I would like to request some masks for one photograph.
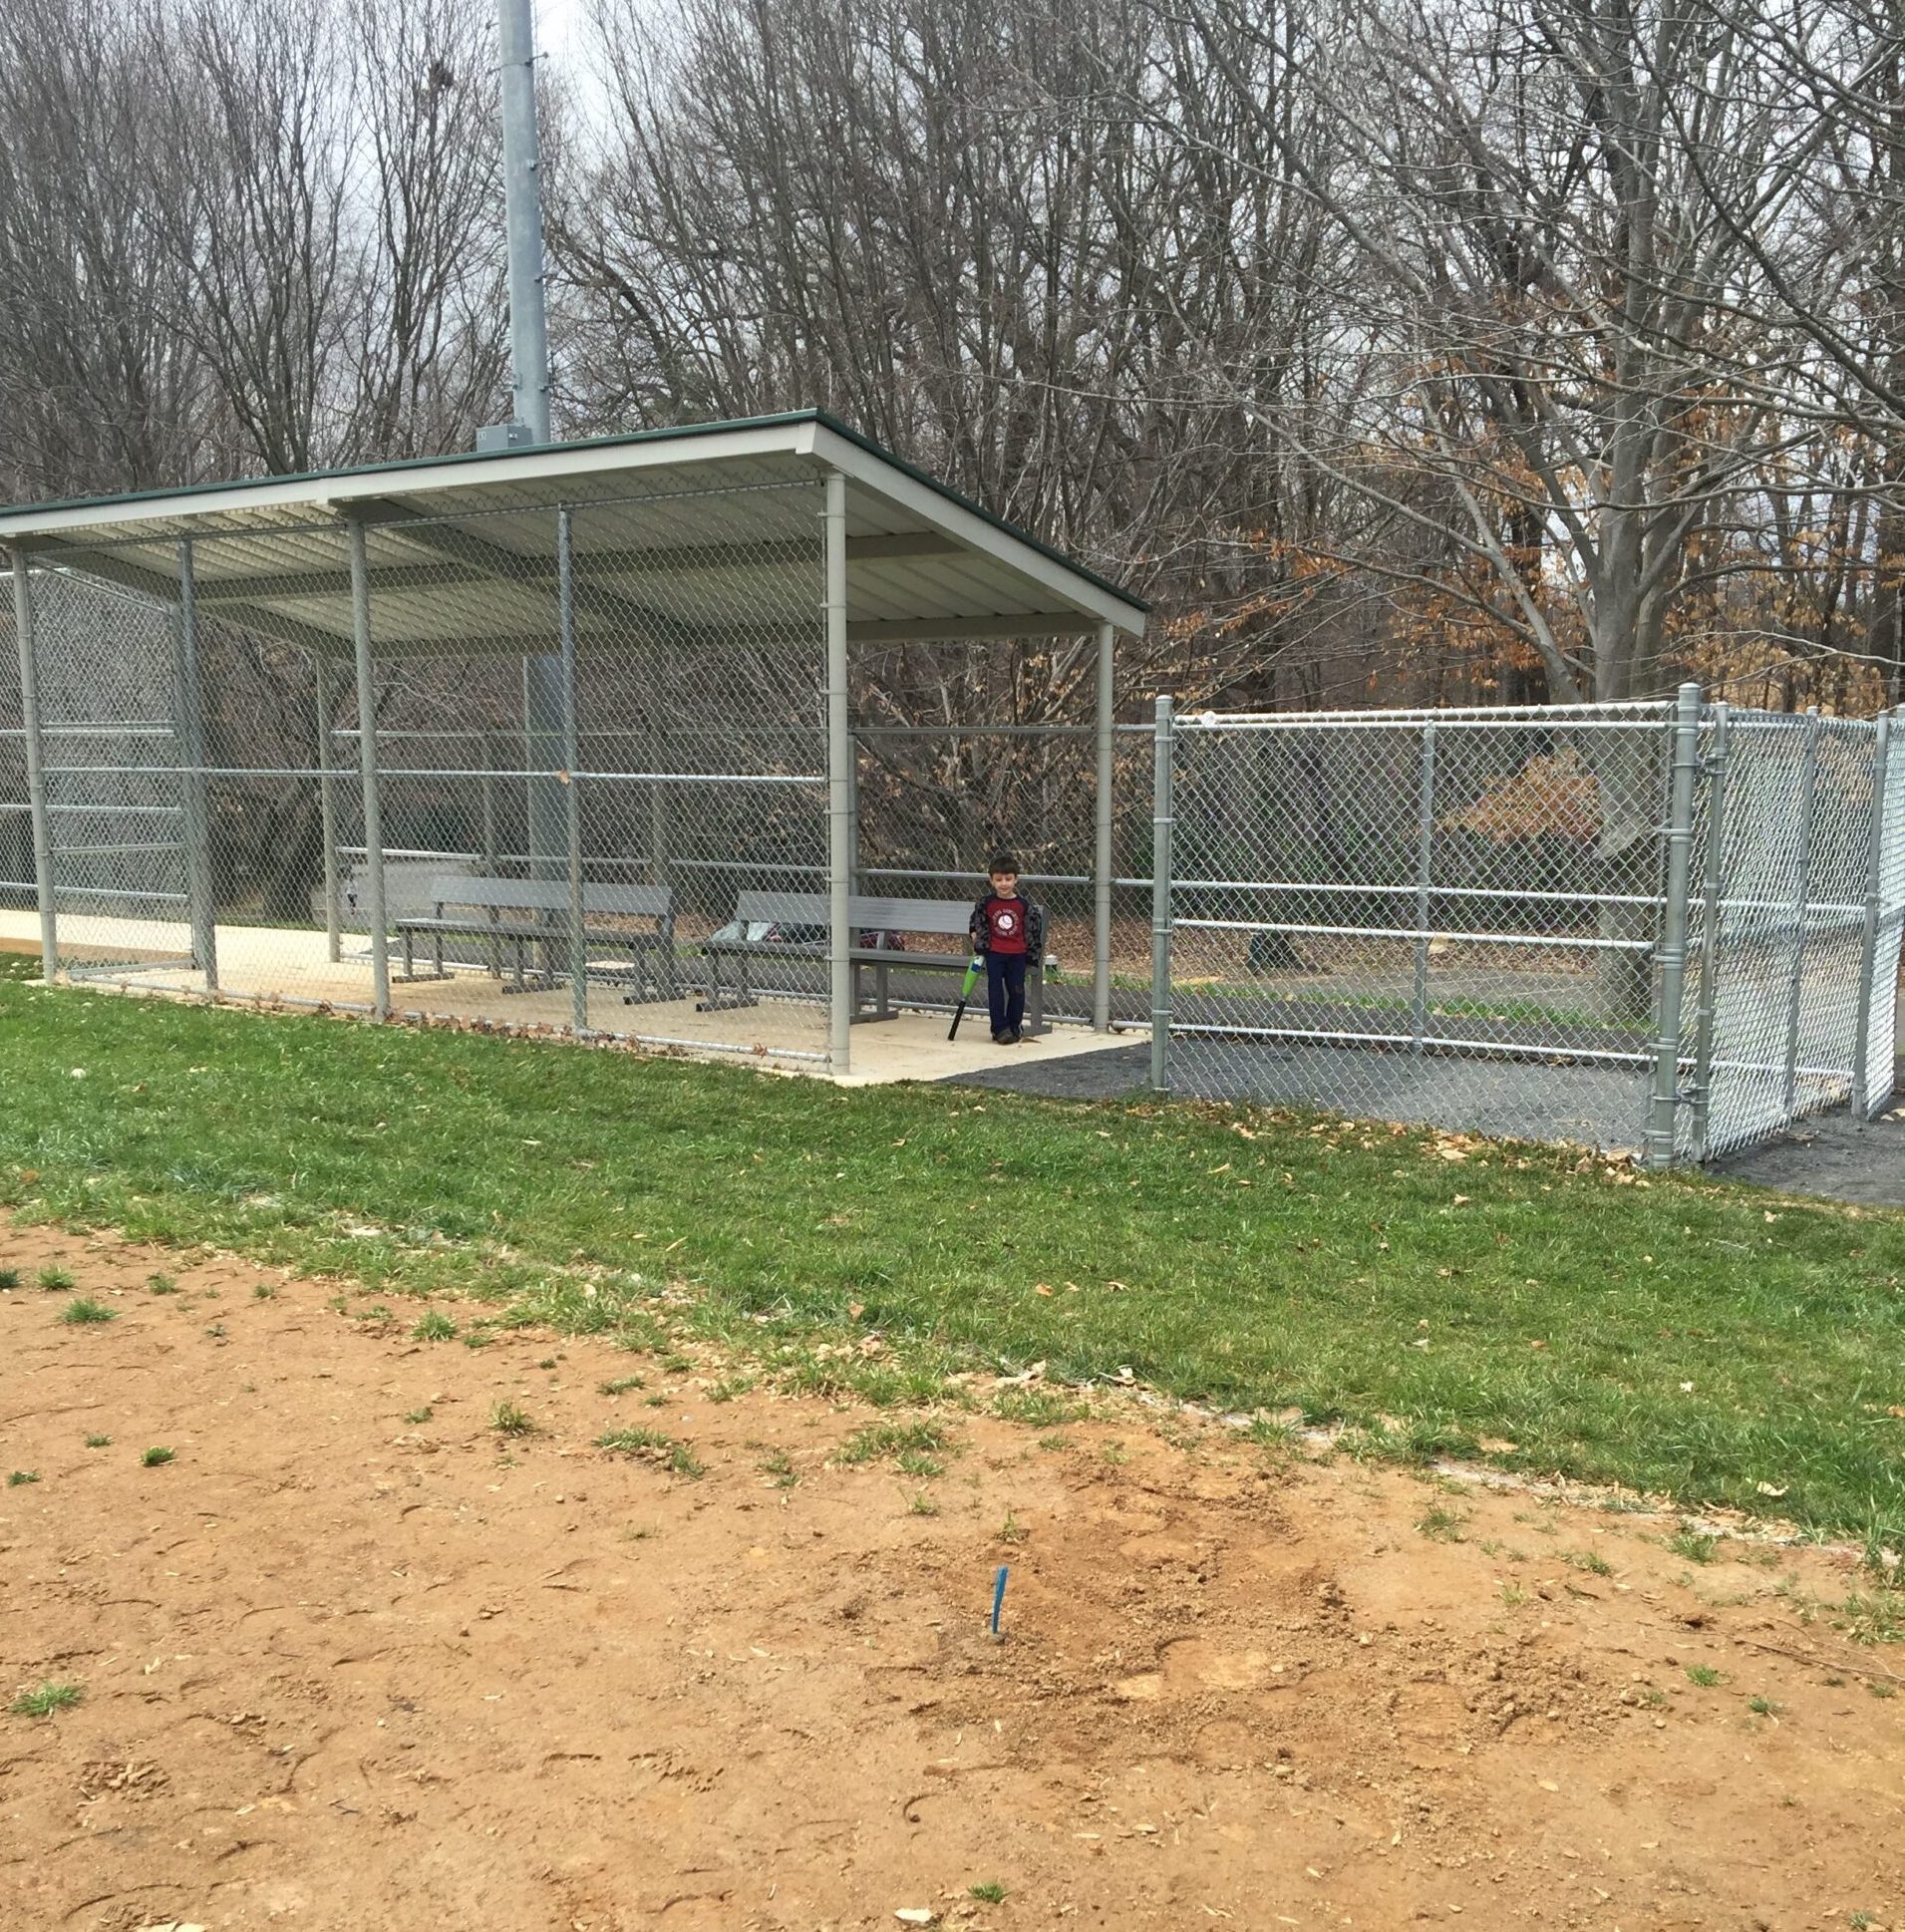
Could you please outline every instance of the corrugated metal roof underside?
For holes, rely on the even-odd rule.
[[[704,460],[690,444],[679,461],[624,464],[538,475],[527,451],[520,471],[467,479],[440,470],[438,487],[409,487],[404,473],[357,479],[347,500],[326,501],[320,478],[295,501],[245,502],[237,489],[197,506],[185,497],[146,499],[75,529],[27,539],[40,556],[167,599],[176,594],[179,539],[190,537],[199,611],[316,651],[349,652],[354,625],[346,510],[365,525],[373,641],[380,655],[553,651],[559,636],[556,504],[571,508],[577,645],[596,650],[821,640],[823,464],[792,449]],[[1083,631],[1108,614],[1105,586],[1003,528],[970,530],[909,493],[897,465],[893,495],[873,464],[847,484],[849,637],[896,643],[920,634],[1010,636],[1015,618],[1030,632]],[[1141,605],[1115,614],[1122,628],[1141,628]]]

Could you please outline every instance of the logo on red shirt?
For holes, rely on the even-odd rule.
[[[1024,924],[1022,902],[1016,899],[1001,899],[996,897],[987,901],[986,914],[991,950],[1003,954],[1022,954],[1028,950]]]

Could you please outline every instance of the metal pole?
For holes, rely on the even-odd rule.
[[[328,659],[320,653],[314,656],[318,729],[319,800],[323,850],[323,879],[328,959],[335,964],[341,957],[341,929],[336,812],[334,722],[334,696]]]
[[[1805,921],[1809,897],[1816,810],[1818,769],[1822,724],[1816,711],[1808,711],[1797,873],[1792,925],[1792,959],[1789,979],[1783,1117],[1789,1123],[1796,1109],[1798,1052],[1806,945]]]
[[[1416,941],[1413,1010],[1412,1052],[1419,1057],[1423,1052],[1427,1034],[1430,897],[1435,777],[1435,724],[1432,720],[1424,725],[1419,806],[1419,840],[1416,923],[1421,937]]]
[[[853,864],[852,758],[848,690],[846,543],[846,486],[843,475],[830,471],[825,481],[824,554],[825,679],[829,809],[828,872],[829,896],[829,1069],[837,1075],[849,1072],[852,998],[850,883]]]
[[[1111,1024],[1111,939],[1113,858],[1114,631],[1110,623],[1101,625],[1098,636],[1096,746],[1096,833],[1094,879],[1093,1025],[1096,1032],[1109,1033]]]
[[[498,32],[508,294],[514,415],[538,445],[550,442],[549,367],[543,276],[543,243],[539,196],[539,158],[534,67],[535,57],[532,0],[498,0]]]
[[[367,909],[371,943],[375,1016],[381,1022],[391,1018],[388,934],[376,723],[376,710],[366,533],[362,521],[352,520],[349,529],[359,746],[366,855]]]
[[[181,794],[187,896],[193,961],[204,974],[206,992],[214,996],[219,991],[201,689],[195,602],[195,583],[192,539],[184,538],[178,543],[178,604],[177,723],[174,740],[182,753]]]
[[[1668,1168],[1674,1161],[1679,1091],[1680,1040],[1685,981],[1701,708],[1701,687],[1690,682],[1679,687],[1667,838],[1666,894],[1659,954],[1660,969],[1653,1095],[1646,1136],[1645,1163],[1652,1168]]]
[[[567,868],[569,895],[569,958],[572,1028],[579,1037],[587,1031],[587,964],[585,948],[585,912],[582,864],[580,793],[576,774],[579,769],[576,705],[576,678],[572,554],[572,512],[565,504],[557,512],[557,548],[564,773],[566,777]]]
[[[1153,745],[1153,804],[1151,1021],[1150,1082],[1153,1091],[1164,1095],[1170,1091],[1168,1050],[1171,1001],[1170,974],[1171,939],[1172,805],[1174,746],[1172,700],[1168,694],[1156,698]]]
[[[45,776],[31,589],[26,550],[16,546],[12,554],[14,603],[27,767],[28,794],[35,864],[36,893],[40,917],[43,978],[49,985],[55,981],[59,965],[53,843]]]
[[[1707,762],[1707,849],[1703,883],[1699,997],[1690,1157],[1697,1163],[1706,1161],[1709,1142],[1725,868],[1725,816],[1730,737],[1730,712],[1727,704],[1713,706],[1713,751]]]
[[[1870,824],[1851,1101],[1853,1118],[1868,1121],[1874,1112],[1870,1105],[1870,1031],[1873,1007],[1884,854],[1885,800],[1893,713],[1881,712],[1875,726],[1873,761],[1873,798]]]

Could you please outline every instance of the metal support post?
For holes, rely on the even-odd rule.
[[[1426,1045],[1429,994],[1430,893],[1435,783],[1435,723],[1431,720],[1424,726],[1419,805],[1419,844],[1417,874],[1416,924],[1420,936],[1416,940],[1412,1034],[1412,1053],[1420,1057]]]
[[[536,445],[550,442],[549,367],[544,286],[532,0],[498,0],[498,59],[502,143],[507,284],[515,420],[525,426]]]
[[[1109,623],[1101,625],[1098,636],[1097,680],[1094,897],[1093,1026],[1098,1033],[1111,1031],[1111,938],[1112,925],[1114,739],[1114,630]]]
[[[367,912],[371,946],[375,1018],[386,1022],[391,1016],[388,925],[386,913],[383,834],[379,781],[375,691],[366,533],[363,522],[353,519],[349,526],[359,750],[366,856]]]
[[[1166,1095],[1170,1090],[1168,1053],[1171,1001],[1171,913],[1174,746],[1172,700],[1168,694],[1156,698],[1153,746],[1153,797],[1151,1018],[1150,1080],[1152,1091]]]
[[[1667,828],[1666,896],[1658,957],[1660,965],[1653,1095],[1646,1136],[1645,1164],[1654,1169],[1672,1165],[1676,1148],[1676,1122],[1679,1099],[1680,1042],[1685,983],[1701,711],[1701,687],[1691,683],[1680,686],[1674,733],[1674,753]]]
[[[1797,1101],[1797,1073],[1807,935],[1806,930],[1815,832],[1819,756],[1823,725],[1815,710],[1807,713],[1796,887],[1792,918],[1792,950],[1788,992],[1784,1072],[1783,1121],[1788,1123],[1794,1118]]]
[[[321,833],[323,844],[323,885],[328,959],[335,964],[341,957],[341,925],[334,741],[334,697],[329,660],[319,652],[313,659],[316,682],[317,740]]]
[[[35,867],[36,893],[40,918],[43,977],[48,984],[55,982],[59,963],[53,844],[44,764],[44,753],[38,687],[33,608],[26,550],[15,546],[12,555],[14,604],[27,768],[28,795]]]
[[[847,631],[846,525],[846,485],[844,476],[831,471],[825,480],[824,534],[824,597],[828,796],[829,977],[829,1061],[832,1074],[849,1072],[852,995],[850,884],[854,860],[851,763],[854,754],[849,715]]]
[[[569,972],[571,991],[571,1025],[578,1037],[587,1031],[587,963],[585,945],[585,911],[582,869],[581,812],[576,702],[576,651],[574,626],[571,510],[563,505],[557,516],[557,549],[563,754],[566,796]]]
[[[1884,859],[1885,805],[1893,714],[1887,710],[1878,717],[1875,728],[1872,777],[1873,791],[1863,922],[1851,1106],[1852,1117],[1863,1122],[1870,1119],[1870,1034],[1874,997]]]
[[[193,544],[187,537],[178,546],[178,599],[175,744],[181,754],[181,799],[187,897],[193,963],[204,973],[206,993],[214,995],[219,991],[202,699],[197,630]]]
[[[1707,842],[1703,882],[1700,945],[1700,976],[1690,1152],[1695,1163],[1707,1160],[1714,1076],[1714,1050],[1720,969],[1725,868],[1726,800],[1730,735],[1730,710],[1726,704],[1712,707],[1713,749],[1705,764],[1707,779]]]
[[[482,877],[491,878],[498,876],[498,841],[496,807],[496,784],[493,774],[497,766],[497,750],[492,738],[486,731],[481,738],[483,765],[479,788],[480,831],[480,861]],[[486,943],[486,963],[492,977],[499,975],[501,958],[499,941],[492,936]],[[489,925],[499,924],[499,911],[491,906],[488,913]]]

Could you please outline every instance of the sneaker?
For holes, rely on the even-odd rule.
[[[999,1046],[1014,1044],[1014,1037],[1007,1031],[1001,1030],[992,1032],[992,1043]]]
[[[1005,1044],[1016,1046],[1022,1043],[1022,1033],[1020,1029],[1014,1028],[1009,1030],[1005,1036]]]

